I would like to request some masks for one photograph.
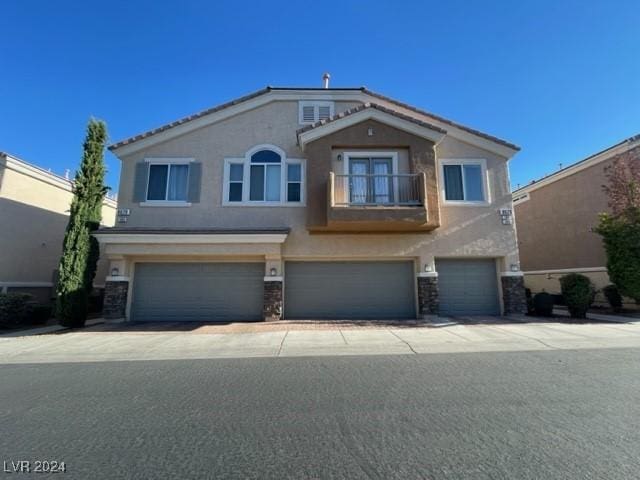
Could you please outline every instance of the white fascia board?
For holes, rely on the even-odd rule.
[[[99,233],[92,234],[98,239],[99,243],[104,245],[111,244],[222,244],[246,244],[269,243],[282,243],[287,239],[287,234],[119,234]]]
[[[331,91],[325,92],[317,90],[299,90],[291,89],[270,91],[246,101],[223,109],[147,137],[122,146],[112,151],[117,157],[121,158],[151,146],[171,139],[259,107],[274,101],[299,101],[303,100],[322,101],[347,101],[364,103],[368,102],[382,104],[393,110],[403,110],[392,102],[385,101],[360,91]],[[418,118],[441,128],[447,131],[447,135],[499,155],[508,159],[519,151],[458,128],[448,123],[439,121],[427,115],[411,111],[408,115]]]
[[[640,140],[629,143],[625,141],[621,144],[613,147],[582,161],[579,161],[575,164],[535,182],[520,188],[512,192],[512,196],[519,196],[525,193],[529,193],[533,191],[555,182],[610,159],[635,147],[640,145]]]
[[[72,182],[69,180],[35,166],[29,164],[17,158],[8,155],[4,157],[6,168],[17,172],[43,182],[62,189],[68,192],[72,192]]]
[[[370,119],[378,121],[382,123],[437,143],[442,140],[446,134],[435,131],[431,129],[397,117],[391,114],[371,108],[362,110],[356,113],[337,119],[325,124],[301,133],[298,136],[300,147],[304,150],[305,143],[306,144],[335,132]]]
[[[0,156],[0,165],[4,164],[7,169],[11,170],[47,184],[61,189],[73,195],[73,181],[65,178],[29,163],[11,155],[7,154],[6,156]],[[105,197],[102,204],[115,209],[117,206],[117,202],[111,198]]]

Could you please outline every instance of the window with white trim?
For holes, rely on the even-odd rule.
[[[312,124],[322,120],[328,119],[334,115],[334,102],[330,101],[299,101],[299,124]]]
[[[446,203],[484,204],[488,202],[488,191],[486,169],[486,163],[484,159],[472,160],[463,159],[465,160],[445,160],[441,161],[442,168],[441,173],[441,178],[444,201]]]
[[[189,173],[189,166],[188,162],[175,163],[154,161],[149,163],[149,171],[147,187],[146,200],[150,202],[157,201],[183,202],[187,202],[187,196]]]
[[[243,158],[225,158],[223,198],[223,205],[301,205],[304,201],[304,160],[287,158],[285,152],[274,146],[261,146],[250,150]]]

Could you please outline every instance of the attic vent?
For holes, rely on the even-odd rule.
[[[327,119],[332,116],[331,115],[331,107],[329,106],[319,106],[318,109],[318,118],[319,120],[323,120]]]
[[[299,124],[312,124],[321,120],[325,120],[334,115],[334,102],[330,101],[299,101]]]
[[[312,105],[306,105],[302,107],[302,123],[314,123],[315,121],[315,107]]]

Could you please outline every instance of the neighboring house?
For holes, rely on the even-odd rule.
[[[362,88],[268,88],[112,145],[109,149],[122,160],[117,227],[96,234],[110,259],[110,276],[106,279],[105,316],[144,321],[322,319],[414,318],[433,314],[456,315],[518,313],[524,310],[524,291],[511,212],[508,161],[519,149],[515,145]]]
[[[5,153],[0,153],[0,292],[24,292],[32,294],[39,302],[48,303],[53,296],[54,279],[62,251],[62,245],[73,195],[71,181]],[[116,202],[110,199],[105,199],[102,211],[104,225],[111,226],[115,224]],[[101,260],[96,277],[96,287],[103,288],[107,265],[106,260]]]
[[[610,283],[606,269],[606,257],[601,237],[591,230],[598,224],[598,214],[609,210],[607,197],[602,187],[607,181],[605,170],[617,156],[626,152],[640,152],[640,135],[630,138],[543,178],[513,192],[515,215],[517,225],[521,265],[525,275],[525,284],[534,293],[545,291],[556,294],[560,292],[559,278],[568,273],[575,272],[589,276],[599,290]],[[603,297],[599,296],[597,301],[604,301]]]

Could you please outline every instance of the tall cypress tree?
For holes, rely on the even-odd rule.
[[[80,168],[76,174],[73,187],[74,195],[71,206],[69,219],[63,244],[63,250],[59,266],[59,276],[57,286],[56,316],[61,325],[72,327],[80,327],[84,325],[88,311],[88,297],[91,292],[99,255],[99,246],[97,240],[90,233],[100,226],[102,203],[108,189],[104,184],[104,178],[106,171],[103,156],[107,133],[105,123],[91,118],[87,127],[86,137],[83,146],[83,156]]]

